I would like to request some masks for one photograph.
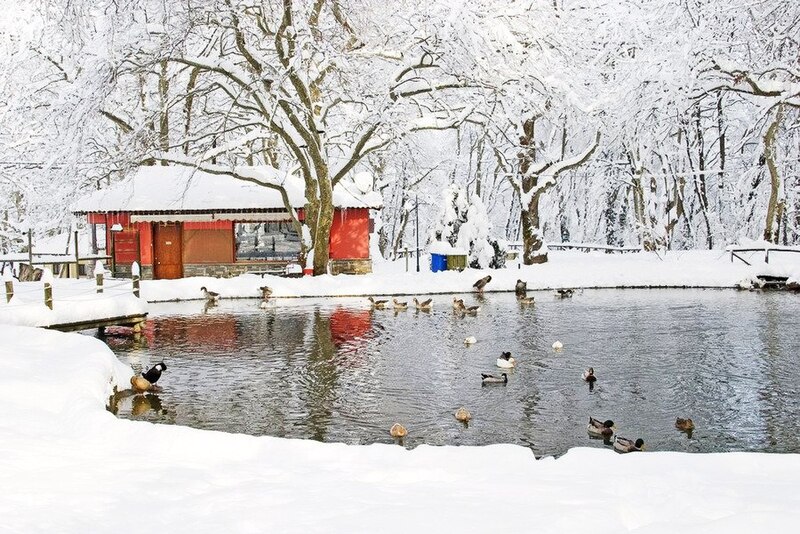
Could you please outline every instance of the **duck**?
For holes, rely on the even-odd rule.
[[[406,428],[402,425],[398,423],[394,423],[389,432],[392,437],[400,439],[404,438],[408,433]]]
[[[464,306],[460,309],[463,313],[471,315],[475,315],[480,311],[481,307],[479,305],[475,305],[473,306]]]
[[[204,286],[200,288],[203,293],[206,300],[209,301],[214,302],[218,301],[220,297],[219,293],[212,291],[210,291]]]
[[[614,450],[620,453],[637,452],[641,452],[644,448],[644,439],[639,438],[634,441],[630,439],[622,437],[617,436],[614,442],[613,446]]]
[[[151,389],[152,385],[148,380],[143,377],[138,375],[131,376],[130,382],[133,389],[137,392],[145,392]]]
[[[413,301],[417,310],[424,311],[430,311],[432,307],[432,298],[426,300],[421,302],[420,303],[416,297],[413,300]]]
[[[691,418],[684,419],[680,417],[676,419],[675,426],[678,429],[685,432],[689,432],[695,429],[695,426]]]
[[[369,296],[368,299],[372,305],[373,308],[378,309],[385,309],[386,305],[388,302],[388,300],[376,300],[371,296]]]
[[[465,307],[463,300],[464,299],[459,299],[454,297],[453,300],[453,309],[457,311],[462,311]]]
[[[599,437],[610,438],[614,433],[614,422],[611,420],[607,420],[603,422],[590,416],[587,431],[590,435]]]
[[[527,291],[527,284],[524,280],[518,279],[515,286],[515,293],[517,297],[523,297],[526,295]]]
[[[471,416],[470,412],[463,407],[460,407],[455,413],[455,418],[459,421],[463,423],[467,423],[471,420]]]
[[[473,285],[473,286],[478,292],[482,292],[486,285],[492,280],[492,275],[488,275],[476,281]]]
[[[582,376],[583,380],[590,383],[594,383],[597,379],[595,375],[594,374],[594,369],[590,366],[583,374]]]
[[[272,295],[273,291],[269,286],[258,287],[262,294],[262,300],[268,300],[271,295]]]
[[[149,369],[142,373],[142,377],[148,381],[152,386],[160,379],[162,372],[166,370],[167,366],[163,362],[159,362]]]
[[[536,298],[532,297],[518,297],[518,300],[519,304],[524,305],[530,305],[534,304]]]
[[[495,375],[481,373],[482,381],[482,385],[493,384],[507,384],[508,378],[506,373],[502,373],[500,377],[494,376]]]
[[[465,338],[464,343],[464,344],[469,345],[477,343],[477,339],[473,336],[469,336]]]
[[[552,347],[555,351],[561,351],[563,348],[563,343],[557,340],[558,341],[553,342]]]
[[[511,352],[502,352],[500,357],[497,360],[496,365],[501,368],[514,368],[516,364],[516,360],[511,356]]]
[[[408,302],[406,301],[398,301],[397,297],[392,299],[393,303],[393,308],[396,310],[404,310],[408,308]]]
[[[574,290],[575,289],[567,288],[557,289],[557,295],[561,298],[568,298],[573,296]]]

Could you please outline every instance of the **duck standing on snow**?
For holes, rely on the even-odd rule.
[[[417,310],[422,311],[430,311],[432,307],[432,298],[426,300],[421,302],[415,297],[413,301]]]
[[[516,363],[515,359],[511,356],[511,352],[502,352],[500,357],[496,360],[496,365],[501,368],[505,368],[509,369],[515,367]]]
[[[608,439],[614,434],[614,422],[611,420],[607,420],[603,422],[590,416],[587,431],[591,436],[602,437]]]
[[[487,275],[474,283],[473,286],[479,293],[482,293],[486,285],[491,281],[492,277],[491,275]]]
[[[388,304],[388,300],[376,300],[371,296],[369,296],[368,299],[372,305],[373,309],[385,309],[387,302]]]
[[[617,436],[615,440],[613,447],[615,451],[622,453],[635,452],[639,452],[643,450],[644,446],[644,439],[639,438],[634,441],[627,438]]]
[[[507,384],[508,378],[506,373],[502,373],[500,377],[494,376],[495,375],[481,373],[482,379],[482,385]]]
[[[203,293],[206,300],[210,302],[214,302],[214,303],[218,301],[220,297],[219,293],[212,291],[210,291],[204,286],[200,288]]]

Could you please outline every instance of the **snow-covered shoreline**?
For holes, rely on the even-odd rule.
[[[755,529],[789,533],[800,517],[800,493],[794,490],[800,471],[800,456],[757,453],[694,454],[661,452],[621,455],[605,449],[574,448],[558,459],[535,459],[529,449],[512,445],[477,447],[418,447],[412,450],[385,444],[358,446],[231,434],[117,419],[103,407],[114,385],[125,387],[132,372],[101,342],[89,337],[22,327],[0,326],[0,407],[0,512],[8,532],[109,532],[138,525],[173,533],[229,531],[234,532],[426,532],[439,531],[484,532],[577,532],[596,527],[627,532],[751,532]]]

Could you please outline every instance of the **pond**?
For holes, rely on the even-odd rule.
[[[677,290],[585,290],[563,300],[550,292],[531,292],[537,302],[529,307],[518,304],[512,294],[486,294],[477,316],[461,316],[452,310],[452,295],[435,296],[432,312],[371,310],[365,298],[315,299],[277,299],[265,310],[254,300],[229,300],[209,309],[199,301],[153,305],[145,333],[137,339],[109,334],[104,339],[120,358],[138,371],[163,359],[169,367],[160,380],[161,394],[123,399],[115,409],[120,417],[222,431],[355,444],[392,443],[388,430],[397,421],[410,431],[402,445],[476,445],[512,443],[528,447],[538,456],[559,455],[576,446],[609,447],[601,440],[590,439],[586,431],[588,416],[613,420],[620,436],[645,439],[647,449],[695,452],[736,451],[800,452],[800,382],[795,374],[800,365],[800,329],[796,328],[800,302],[794,293]],[[506,385],[481,386],[481,372],[500,373],[495,362],[501,351],[511,351],[517,362]],[[697,429],[690,435],[675,429],[675,417],[692,417]],[[468,427],[458,422],[452,414],[463,405],[474,416]],[[590,365],[599,379],[592,391],[580,376]],[[462,295],[468,305],[477,302],[475,295]],[[552,350],[556,339],[565,345],[561,352]],[[468,335],[478,339],[473,346],[463,344]]]

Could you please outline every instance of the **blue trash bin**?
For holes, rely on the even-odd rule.
[[[445,271],[447,268],[447,259],[446,255],[441,254],[431,253],[431,271],[436,272]]]

